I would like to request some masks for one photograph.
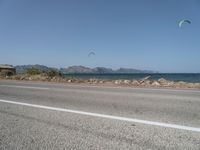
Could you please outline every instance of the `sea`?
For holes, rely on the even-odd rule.
[[[122,79],[129,80],[139,80],[144,78],[148,76],[150,76],[149,80],[157,80],[161,78],[163,78],[167,80],[174,81],[179,81],[195,83],[200,83],[200,73],[155,73],[151,74],[143,73],[142,74],[138,73],[136,74],[65,74],[65,77],[69,77],[81,79],[94,79],[111,80],[118,80]]]

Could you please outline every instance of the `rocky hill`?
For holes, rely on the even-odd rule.
[[[134,73],[155,73],[154,71],[144,70],[140,70],[128,68],[122,68],[115,70],[114,70],[110,68],[100,67],[92,68],[81,66],[70,66],[72,67],[65,68],[61,68],[61,72],[63,72],[65,74],[70,74],[83,73],[87,73],[91,74],[89,73],[100,74],[107,74],[116,73],[120,74],[125,73],[129,74]]]
[[[155,72],[147,70],[140,70],[129,68],[122,68],[115,70],[114,70],[110,68],[101,67],[91,68],[83,66],[71,66],[66,68],[62,68],[58,69],[36,64],[37,65],[21,65],[15,66],[17,74],[22,74],[26,73],[28,69],[32,69],[32,68],[40,70],[42,73],[43,71],[45,72],[49,71],[53,69],[62,72],[64,74],[110,74],[115,73],[120,74],[127,73],[125,74],[138,73],[155,73]]]
[[[95,73],[94,70],[88,67],[80,66],[71,66],[67,68],[62,68],[59,70],[65,74],[69,74],[80,73]]]
[[[141,70],[129,68],[120,68],[120,69],[113,71],[116,73],[128,73],[126,74],[133,73],[156,73],[154,71],[146,70]]]
[[[32,68],[40,70],[41,72],[44,71],[49,71],[53,69],[54,68],[50,68],[46,66],[42,65],[35,64],[37,65],[21,65],[15,66],[16,70],[17,75],[18,74],[22,74],[26,73],[28,69],[32,69]]]

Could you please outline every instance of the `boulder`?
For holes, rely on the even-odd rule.
[[[193,83],[187,83],[187,87],[191,88],[195,88],[195,84]]]
[[[102,84],[105,82],[102,80],[100,80],[99,83]]]
[[[173,86],[174,84],[174,82],[172,81],[168,81],[166,86]]]
[[[133,80],[131,84],[135,86],[141,85],[140,84],[137,80]]]
[[[151,81],[149,80],[145,80],[141,85],[147,86],[151,85]]]
[[[124,80],[123,83],[126,84],[130,84],[131,81],[129,80]]]
[[[186,82],[180,81],[179,80],[178,84],[183,85],[188,84]]]
[[[163,78],[159,78],[161,79],[158,79],[158,82],[161,84],[167,84],[169,82],[165,79]]]
[[[96,84],[98,83],[98,80],[94,80],[93,83]]]
[[[173,81],[169,81],[163,78],[161,78],[157,81],[163,86],[173,86],[174,82]]]
[[[25,78],[25,76],[21,76],[20,79],[20,80],[24,80]]]
[[[150,85],[155,86],[160,86],[160,83],[156,81],[155,81]]]
[[[177,88],[182,87],[180,88],[184,87],[187,87],[187,83],[182,81],[178,81],[180,82],[175,82],[174,86]]]
[[[114,83],[117,84],[121,84],[122,82],[122,80],[115,80]]]

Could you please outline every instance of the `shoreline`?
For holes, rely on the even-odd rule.
[[[111,80],[91,79],[86,79],[70,78],[55,76],[56,77],[51,77],[44,75],[14,75],[16,76],[4,77],[0,77],[0,81],[4,80],[5,81],[22,81],[36,83],[55,83],[73,85],[77,85],[96,86],[115,87],[119,87],[138,88],[145,88],[168,89],[189,89],[200,90],[200,83],[190,83],[181,81],[177,82],[172,81],[161,78],[158,80],[148,80],[148,77],[147,77],[142,80]]]

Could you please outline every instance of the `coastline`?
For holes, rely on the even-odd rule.
[[[5,80],[20,81],[37,82],[56,83],[75,85],[83,85],[87,86],[88,85],[93,86],[97,86],[116,87],[143,88],[155,88],[160,89],[158,88],[169,89],[193,89],[200,90],[200,83],[192,83],[180,81],[176,82],[164,79],[165,78],[161,78],[158,80],[149,80],[148,77],[145,78],[141,80],[112,80],[92,79],[83,79],[64,77],[57,76],[51,77],[44,75],[30,75],[24,74],[22,75],[17,75],[8,77],[0,77],[0,80]]]

